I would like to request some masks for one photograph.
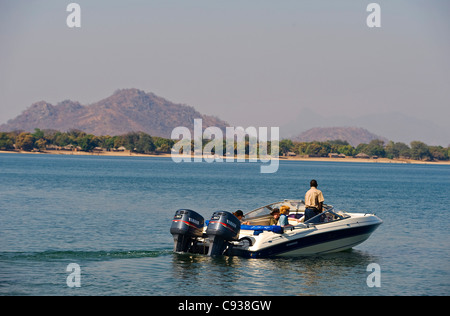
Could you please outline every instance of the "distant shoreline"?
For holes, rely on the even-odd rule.
[[[366,158],[358,158],[350,157],[340,158],[318,157],[309,157],[305,158],[301,157],[280,157],[280,160],[289,161],[316,161],[321,162],[319,161],[326,162],[353,162],[378,163],[387,164],[391,163],[400,164],[416,164],[439,165],[450,165],[450,161],[425,161],[409,159],[395,158],[391,159],[387,158],[380,158],[376,159]]]
[[[279,161],[305,161],[328,162],[354,162],[377,163],[415,164],[440,165],[450,165],[450,161],[424,161],[409,159],[402,159],[398,158],[390,159],[386,158],[370,159],[349,157],[341,158],[317,157],[280,157]],[[123,157],[149,157],[172,158],[171,154],[147,154],[131,153],[130,151],[114,152],[94,152],[72,151],[48,151],[38,152],[16,151],[4,151],[0,150],[0,153],[16,154],[57,155],[91,156],[100,156]]]

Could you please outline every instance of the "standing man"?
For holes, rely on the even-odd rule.
[[[322,210],[324,199],[322,192],[316,188],[318,185],[316,179],[315,181],[314,179],[310,181],[310,190],[307,191],[305,195],[305,207],[306,205],[305,214],[305,218],[304,220],[305,222],[311,218],[322,212]]]

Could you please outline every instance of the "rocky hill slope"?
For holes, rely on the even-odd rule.
[[[154,136],[169,138],[173,129],[178,126],[184,126],[192,130],[194,125],[194,119],[202,118],[204,127],[215,126],[224,129],[228,124],[216,117],[203,115],[190,106],[173,103],[152,93],[147,93],[137,89],[123,89],[117,91],[111,96],[90,105],[84,106],[77,102],[66,100],[55,105],[42,101],[33,104],[17,117],[0,126],[0,131],[11,131],[15,130],[34,131],[35,128],[65,131],[76,129],[97,135],[119,135],[131,132],[141,131]]]
[[[316,127],[308,130],[293,138],[293,140],[303,142],[321,141],[334,140],[342,140],[347,141],[350,145],[355,146],[359,145],[361,143],[368,143],[373,140],[377,139],[382,140],[386,142],[388,141],[386,138],[376,135],[363,128],[353,127],[330,127],[324,128]]]

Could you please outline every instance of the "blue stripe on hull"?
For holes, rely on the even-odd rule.
[[[372,233],[380,224],[378,224],[356,227],[340,230],[321,233],[310,236],[303,237],[295,242],[291,240],[284,243],[272,246],[255,252],[245,251],[236,253],[236,255],[251,258],[259,258],[270,257],[312,246],[341,239],[363,235]]]

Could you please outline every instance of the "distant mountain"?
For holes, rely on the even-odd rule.
[[[356,127],[327,127],[323,128],[319,127],[315,127],[308,130],[293,138],[294,141],[307,142],[317,141],[338,140],[345,140],[351,145],[355,147],[361,143],[368,143],[373,140],[378,139],[385,141],[387,143],[388,140],[385,138],[374,134],[365,129]]]
[[[292,116],[290,120],[283,125],[283,130],[280,130],[282,137],[291,138],[313,127],[346,126],[353,126],[362,127],[376,134],[381,135],[395,142],[403,142],[407,144],[415,140],[422,141],[429,145],[437,145],[448,146],[450,143],[450,125],[442,126],[423,118],[418,118],[406,113],[392,112],[382,112],[365,115],[352,118],[345,112],[338,116],[333,116],[326,113],[319,113],[309,108],[302,108],[300,112],[297,116]]]
[[[190,106],[173,103],[152,93],[147,93],[137,89],[123,89],[117,91],[109,97],[90,105],[84,106],[79,103],[68,100],[53,105],[44,101],[34,103],[20,115],[0,126],[0,131],[11,131],[15,130],[34,131],[35,128],[65,131],[76,129],[97,135],[120,135],[125,133],[142,131],[151,135],[169,138],[173,129],[178,126],[184,126],[192,130],[194,125],[194,119],[202,118],[204,127],[215,126],[224,130],[228,124],[216,117],[203,115]]]

